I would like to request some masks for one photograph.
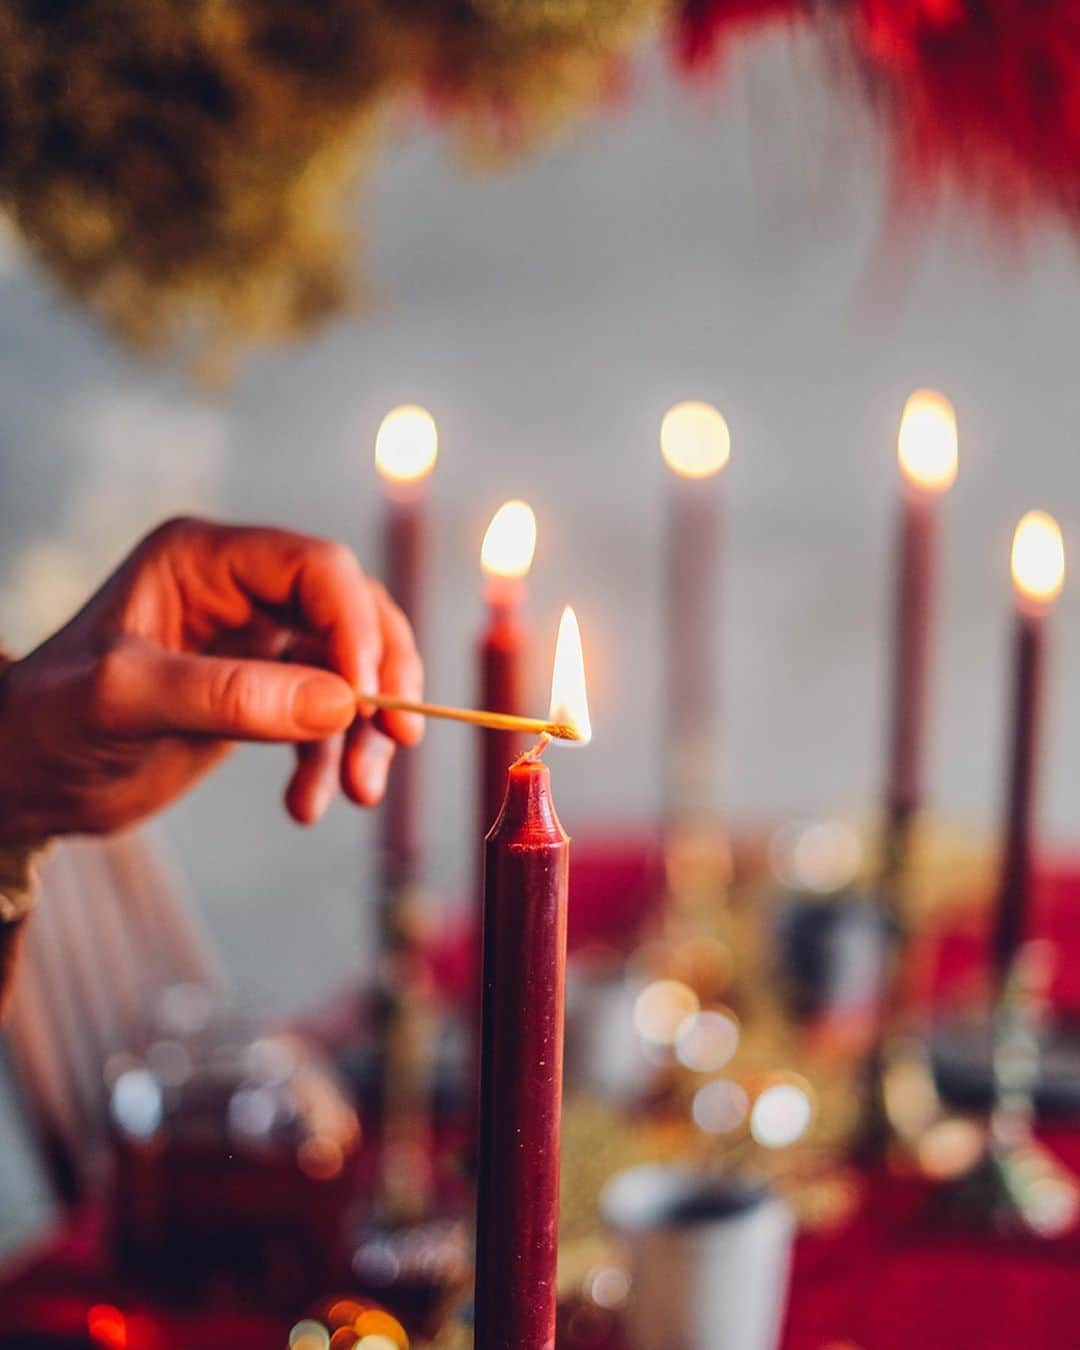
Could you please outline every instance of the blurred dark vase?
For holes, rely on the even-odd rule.
[[[852,891],[843,891],[825,896],[794,894],[783,897],[778,907],[776,930],[778,969],[787,989],[792,1013],[804,1024],[826,1025],[834,1029],[855,1028],[873,1019],[882,997],[895,930],[891,921],[867,895]]]
[[[215,1020],[193,1035],[165,1034],[113,1077],[110,1100],[114,1162],[112,1215],[116,1254],[124,1272],[161,1296],[180,1301],[236,1298],[250,1308],[291,1311],[349,1275],[349,1211],[355,1202],[360,1133],[357,1118],[327,1064],[298,1037],[254,1035],[240,1022]]]

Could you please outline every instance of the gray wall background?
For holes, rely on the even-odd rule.
[[[146,528],[181,508],[345,538],[376,568],[379,502],[371,449],[380,415],[398,401],[423,401],[439,420],[442,454],[432,493],[439,559],[427,656],[430,694],[449,701],[471,696],[471,646],[481,614],[477,553],[486,518],[505,496],[526,495],[539,513],[540,539],[532,586],[537,706],[542,706],[557,615],[566,599],[577,604],[589,657],[595,740],[589,751],[553,761],[560,811],[572,834],[594,822],[648,820],[659,804],[660,549],[666,476],[656,444],[660,416],[677,398],[706,397],[725,411],[733,434],[723,605],[727,807],[737,819],[860,807],[877,788],[881,774],[896,420],[911,387],[934,383],[956,402],[961,432],[961,475],[949,499],[930,782],[942,810],[977,824],[993,822],[1003,754],[1009,540],[1016,518],[1035,504],[1059,514],[1068,546],[1080,547],[1080,298],[1075,241],[1046,231],[1021,251],[953,205],[927,216],[913,236],[889,227],[885,160],[863,107],[830,89],[815,50],[778,37],[742,49],[716,96],[688,95],[647,62],[636,101],[507,172],[478,180],[460,172],[438,136],[422,132],[388,150],[369,203],[370,264],[384,297],[377,313],[341,323],[307,346],[256,358],[222,399],[206,399],[175,374],[122,355],[7,245],[0,268],[0,633],[23,647],[61,620]],[[284,752],[246,749],[162,821],[245,998],[279,1011],[332,989],[363,956],[370,823],[342,804],[313,832],[293,828],[278,805],[288,766]],[[1047,835],[1066,844],[1080,836],[1080,689],[1080,584],[1070,580],[1060,605],[1043,804]],[[473,743],[457,727],[431,726],[425,746],[432,868],[450,905],[468,876]],[[24,1233],[43,1213],[37,1189],[10,1149],[0,1176],[0,1234]]]

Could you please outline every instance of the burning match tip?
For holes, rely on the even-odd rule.
[[[575,726],[566,723],[558,724],[552,723],[545,732],[551,738],[576,742],[582,739],[579,731]]]

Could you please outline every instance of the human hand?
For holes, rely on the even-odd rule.
[[[374,806],[383,795],[395,745],[413,745],[422,735],[422,718],[395,712],[357,717],[357,696],[377,692],[415,699],[422,693],[422,668],[408,621],[381,585],[365,576],[352,553],[342,546],[280,530],[181,519],[164,524],[143,540],[67,626],[0,675],[0,840],[22,842],[59,834],[107,832],[137,821],[176,798],[227,754],[236,741],[294,742],[298,760],[284,795],[289,812],[302,824],[320,818],[339,785],[359,805]]]

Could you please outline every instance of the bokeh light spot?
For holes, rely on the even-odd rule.
[[[683,1020],[677,1031],[675,1046],[677,1059],[684,1067],[697,1072],[714,1072],[729,1062],[736,1052],[739,1042],[739,1027],[735,1016],[728,1011],[704,1010],[690,1015]]]
[[[640,1035],[646,1040],[658,1045],[669,1046],[674,1043],[680,1028],[686,1018],[699,1011],[700,1004],[697,993],[683,982],[670,979],[659,979],[648,984],[636,998],[634,1010],[634,1023]]]
[[[330,1344],[330,1335],[326,1327],[320,1322],[310,1319],[305,1319],[294,1325],[289,1335],[289,1350],[329,1350]]]
[[[297,1151],[297,1159],[300,1169],[312,1179],[323,1181],[333,1179],[341,1173],[344,1162],[344,1155],[340,1144],[334,1139],[328,1136],[313,1135],[301,1143]]]
[[[119,1309],[111,1305],[95,1305],[89,1309],[87,1316],[87,1327],[91,1339],[107,1350],[128,1350],[128,1331],[126,1318]]]
[[[626,1270],[618,1266],[601,1266],[590,1270],[585,1282],[585,1293],[599,1307],[607,1309],[616,1309],[622,1306],[628,1298],[631,1286],[630,1276]]]
[[[727,1079],[718,1079],[703,1085],[694,1096],[692,1107],[692,1116],[696,1125],[707,1133],[720,1135],[730,1133],[740,1128],[746,1119],[749,1109],[749,1096],[739,1084]]]
[[[765,1148],[781,1148],[793,1144],[806,1133],[813,1115],[813,1107],[808,1087],[793,1081],[782,1081],[771,1084],[762,1091],[753,1105],[750,1122],[751,1134],[756,1142]]]
[[[389,1338],[397,1345],[406,1345],[407,1335],[401,1323],[390,1313],[378,1308],[370,1308],[363,1311],[355,1322],[355,1330],[360,1336],[381,1335]]]

